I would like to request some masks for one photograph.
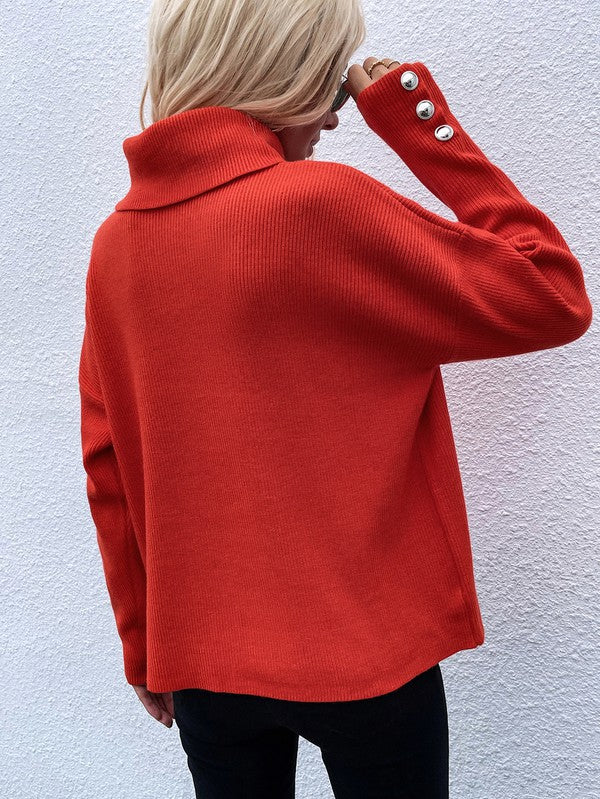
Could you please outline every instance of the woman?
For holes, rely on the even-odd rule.
[[[201,797],[293,797],[298,735],[320,746],[336,797],[444,797],[448,795],[448,728],[440,660],[485,641],[477,598],[464,498],[440,369],[444,363],[510,356],[564,345],[584,335],[593,316],[580,265],[553,223],[483,154],[455,117],[426,65],[372,57],[343,71],[365,34],[359,0],[156,0],[151,11],[148,87],[152,101],[152,124],[124,142],[132,186],[94,236],[86,284],[86,324],[80,360],[83,466],[110,598],[123,648],[125,675],[150,714],[169,727],[175,717],[197,793]],[[309,158],[322,130],[334,130],[347,97],[351,95],[369,128],[383,139],[429,189],[456,213],[456,223],[437,215],[352,166]]]

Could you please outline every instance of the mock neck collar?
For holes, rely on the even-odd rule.
[[[125,139],[122,146],[128,162],[131,186],[125,197],[116,204],[116,211],[155,208],[171,204],[203,193],[242,175],[285,161],[283,147],[277,135],[266,124],[244,112],[224,106],[206,106],[183,111],[152,123],[140,133]]]

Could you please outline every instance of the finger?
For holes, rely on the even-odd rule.
[[[394,60],[387,58],[383,59],[382,58],[389,72],[399,68],[401,64],[398,60],[394,59]]]
[[[160,722],[164,711],[160,707],[153,699],[148,697],[143,702],[144,705],[148,713],[153,717]]]
[[[361,91],[372,83],[372,81],[361,64],[352,64],[347,71],[348,79],[342,84],[344,89],[356,100],[357,96]]]
[[[156,701],[153,694],[148,691],[145,687],[135,686],[136,692],[140,700],[149,714],[158,721],[163,722],[164,711]]]
[[[373,81],[380,77],[388,72],[387,67],[382,63],[377,63],[385,60],[377,57],[368,57],[364,63],[364,69]]]
[[[149,714],[158,721],[168,727],[172,727],[174,715],[169,706],[165,697],[162,693],[155,693],[148,691],[145,685],[133,685],[135,692]],[[173,696],[169,693],[168,696]]]
[[[150,715],[158,721],[168,727],[171,727],[173,723],[173,717],[167,711],[162,709],[157,703],[153,702],[149,705],[145,705]]]
[[[161,693],[153,693],[151,696],[156,706],[160,713],[160,715],[156,718],[167,727],[171,727],[173,722],[173,713],[169,711],[166,700],[167,694]]]

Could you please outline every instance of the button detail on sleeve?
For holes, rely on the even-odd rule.
[[[404,89],[411,91],[417,87],[419,80],[418,76],[415,72],[410,70],[405,70],[400,77],[400,82]]]
[[[428,119],[433,116],[435,108],[433,103],[429,100],[422,100],[417,104],[416,108],[416,112],[418,116],[422,119]]]
[[[452,127],[448,124],[444,124],[437,127],[434,132],[435,137],[439,140],[444,141],[449,140],[454,135],[454,131]]]

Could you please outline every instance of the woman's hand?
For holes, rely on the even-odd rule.
[[[396,60],[389,58],[380,59],[376,57],[368,57],[361,65],[357,63],[350,66],[347,71],[348,80],[344,81],[342,86],[353,98],[356,101],[358,94],[388,72],[399,68],[401,64]],[[371,66],[378,61],[383,61],[383,64],[379,64],[373,68],[372,73],[370,78],[368,71]]]
[[[133,687],[140,700],[150,715],[166,726],[171,727],[173,723],[174,714],[173,699],[172,692],[160,693],[155,693],[148,691],[145,685],[134,685]]]

